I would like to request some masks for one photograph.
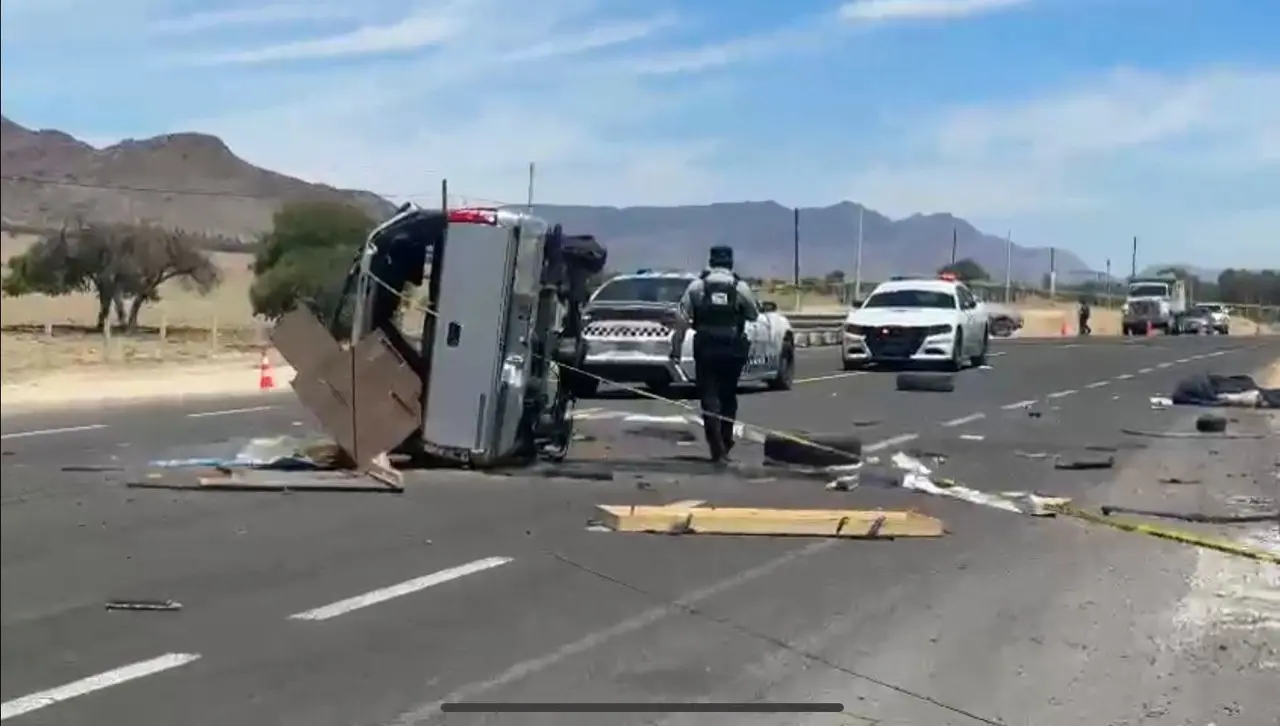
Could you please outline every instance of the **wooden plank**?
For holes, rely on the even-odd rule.
[[[823,510],[693,507],[682,509],[664,506],[599,505],[600,522],[617,532],[742,535],[845,537],[851,538],[940,537],[946,532],[941,520],[914,512],[886,510]]]

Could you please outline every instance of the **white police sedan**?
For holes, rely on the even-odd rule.
[[[584,370],[612,382],[643,384],[655,391],[663,391],[672,385],[693,383],[697,372],[692,353],[694,332],[688,330],[680,353],[673,355],[673,333],[682,318],[678,303],[685,290],[699,274],[685,271],[669,272],[642,270],[635,273],[615,276],[596,291],[584,311],[584,338],[587,344]],[[748,361],[742,376],[743,383],[762,383],[776,390],[788,390],[793,384],[795,368],[795,343],[790,321],[773,303],[762,302],[760,319],[747,325],[745,331],[750,345]],[[598,386],[597,382],[581,382],[580,398],[592,396]]]
[[[942,363],[952,370],[959,370],[969,363],[977,366],[985,364],[989,348],[990,334],[989,316],[984,306],[963,283],[946,276],[938,279],[895,279],[877,286],[860,306],[849,313],[844,324],[842,342],[842,362],[845,370],[855,370],[869,364],[884,363]]]

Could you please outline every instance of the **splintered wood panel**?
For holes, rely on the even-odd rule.
[[[324,361],[321,367],[308,374],[299,373],[292,385],[300,401],[317,419],[322,427],[349,456],[363,466],[379,454],[389,451],[401,443],[421,425],[421,379],[400,357],[381,332],[373,331],[352,350],[340,352]]]
[[[845,537],[849,538],[940,537],[946,532],[941,520],[914,512],[881,510],[818,510],[702,507],[681,509],[669,506],[615,506],[603,505],[598,507],[603,524],[615,531],[688,534],[752,535]]]
[[[322,323],[306,308],[298,308],[286,314],[279,319],[273,329],[270,337],[272,344],[295,370],[299,376],[322,369],[328,359],[341,354],[343,350]]]

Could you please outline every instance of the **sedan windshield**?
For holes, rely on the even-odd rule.
[[[955,296],[945,292],[936,291],[903,289],[882,292],[874,294],[864,303],[863,308],[915,308],[956,309],[957,305]]]
[[[632,277],[615,279],[606,283],[593,298],[593,302],[623,302],[678,303],[691,281],[688,279],[676,277]]]

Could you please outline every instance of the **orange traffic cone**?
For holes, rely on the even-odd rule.
[[[1146,336],[1150,337],[1155,335],[1155,329],[1152,321],[1148,320],[1146,322]]]
[[[1060,337],[1066,337],[1070,335],[1069,327],[1068,318],[1064,315],[1061,320],[1060,331]]]
[[[267,354],[264,350],[260,361],[259,372],[259,390],[272,390],[275,386],[271,364]]]

